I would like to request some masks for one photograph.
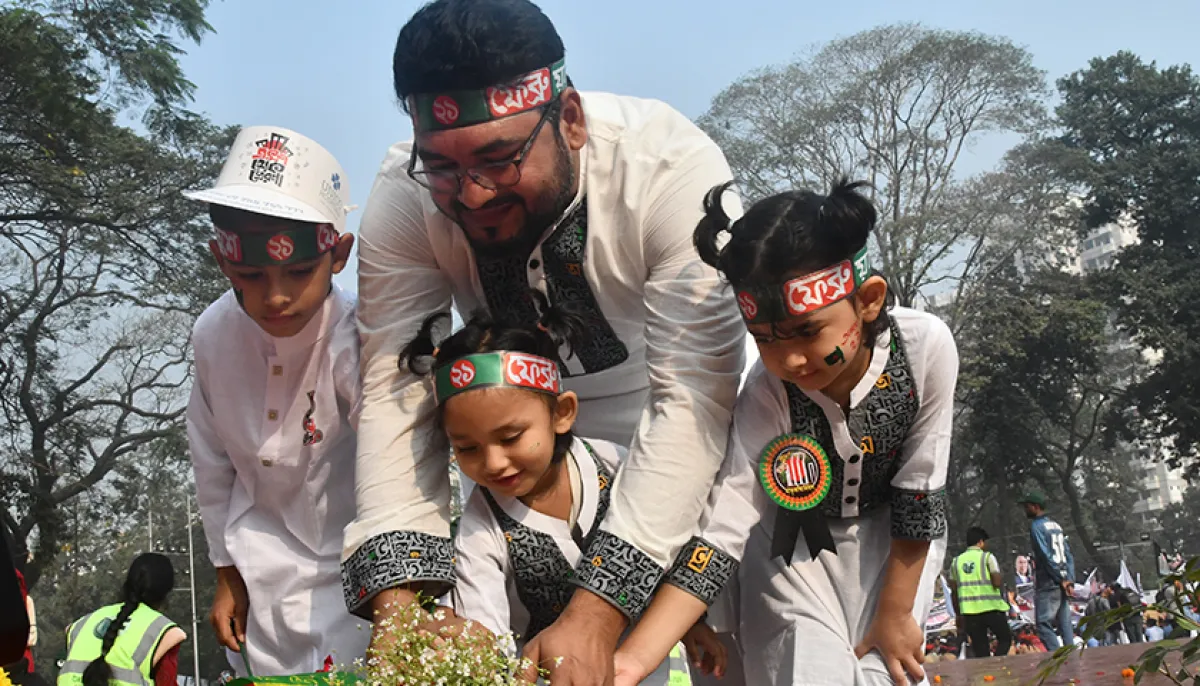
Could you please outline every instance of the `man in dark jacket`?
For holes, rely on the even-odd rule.
[[[1066,537],[1061,527],[1045,514],[1045,496],[1038,492],[1028,492],[1018,502],[1024,506],[1027,517],[1032,520],[1030,532],[1035,561],[1035,611],[1038,635],[1048,651],[1052,651],[1061,646],[1073,644],[1073,631],[1069,599],[1074,594],[1074,563]]]

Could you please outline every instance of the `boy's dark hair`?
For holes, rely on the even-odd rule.
[[[407,113],[409,95],[442,91],[480,89],[508,81],[531,71],[546,67],[563,58],[565,51],[562,41],[552,23],[538,7],[527,0],[437,0],[424,6],[413,15],[400,31],[393,57],[394,91]]]
[[[262,214],[242,209],[218,204],[210,203],[208,206],[210,219],[215,226],[225,231],[236,233],[245,233],[265,224],[270,226],[274,229],[313,229],[319,224],[314,222],[307,222]]]
[[[542,317],[536,326],[523,325],[495,317],[485,310],[476,311],[462,328],[436,345],[435,331],[451,318],[448,313],[438,313],[427,318],[416,337],[400,351],[399,366],[419,376],[429,375],[463,357],[471,354],[498,351],[521,352],[540,356],[555,361],[562,370],[563,366],[560,349],[566,345],[568,359],[587,331],[582,318],[567,310],[549,307],[546,297],[540,291],[531,290],[527,296],[533,299]],[[557,462],[564,458],[573,440],[573,433],[556,435],[552,462]],[[557,400],[554,396],[538,393],[546,398],[551,412],[556,408]],[[443,410],[438,407],[437,418],[440,427]]]
[[[981,527],[974,526],[967,529],[965,542],[968,547],[976,544],[989,538],[987,531]]]
[[[871,201],[858,192],[867,182],[851,182],[843,176],[826,196],[807,190],[786,191],[761,200],[752,205],[738,221],[732,222],[721,206],[721,196],[734,185],[730,181],[708,191],[703,204],[705,214],[694,231],[694,245],[702,260],[719,271],[736,290],[748,287],[764,291],[777,288],[792,274],[814,272],[852,258],[866,243],[877,222],[877,213]],[[889,325],[885,310],[867,329],[866,345],[873,345],[875,338]],[[725,247],[718,247],[718,236],[724,232],[731,234]],[[892,306],[893,298],[889,290],[888,306]]]

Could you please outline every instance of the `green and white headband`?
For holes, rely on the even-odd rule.
[[[737,294],[738,304],[746,324],[753,324],[783,321],[788,318],[798,317],[837,302],[853,294],[872,275],[867,248],[865,245],[853,258],[813,273],[791,279],[777,287],[756,292],[749,289],[740,290]]]
[[[505,83],[474,90],[462,90],[417,94],[409,97],[409,108],[415,132],[438,131],[465,127],[515,115],[551,102],[567,88],[567,75],[565,69],[565,59],[561,59],[553,64],[527,73]]]
[[[441,406],[447,399],[464,392],[483,388],[504,387],[515,387],[555,395],[561,393],[561,380],[558,364],[547,358],[522,352],[498,351],[468,355],[438,369],[435,373],[435,386],[437,402]]]

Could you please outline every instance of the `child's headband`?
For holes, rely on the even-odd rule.
[[[845,260],[835,265],[807,275],[790,279],[777,288],[762,290],[743,289],[737,292],[737,301],[746,324],[773,323],[792,317],[797,317],[835,303],[854,293],[871,274],[867,248],[865,245],[851,260]]]
[[[331,250],[336,246],[339,236],[332,224],[323,223],[307,227],[268,232],[230,232],[214,226],[219,253],[229,262],[251,266],[287,265],[316,258]]]
[[[471,390],[494,387],[517,387],[558,396],[561,391],[561,380],[558,365],[548,358],[521,352],[498,351],[468,355],[438,369],[435,373],[435,385],[437,402],[440,406],[450,397]]]

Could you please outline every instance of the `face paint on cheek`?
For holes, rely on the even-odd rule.
[[[852,356],[857,352],[861,339],[861,323],[856,321],[843,335],[841,345],[835,347],[834,351],[824,358],[825,363],[829,366],[833,366],[847,363],[846,354],[848,353]]]
[[[835,350],[824,358],[825,363],[829,366],[836,366],[834,365],[845,363],[845,357],[842,349],[839,345]]]
[[[857,352],[860,345],[862,333],[862,327],[861,322],[856,321],[846,332],[843,336],[842,340],[842,344],[852,355]]]

